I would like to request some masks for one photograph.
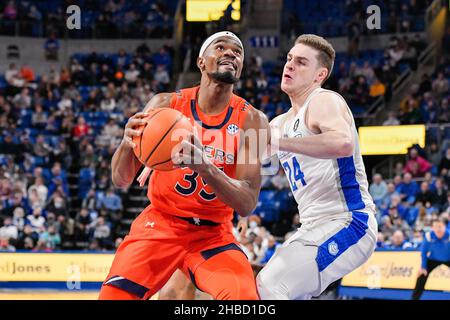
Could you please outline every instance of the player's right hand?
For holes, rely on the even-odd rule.
[[[134,148],[135,147],[135,143],[133,141],[133,137],[138,136],[140,136],[142,132],[141,130],[137,130],[136,128],[146,123],[145,117],[146,117],[150,114],[146,112],[138,112],[130,118],[125,126],[124,135],[122,141],[122,143],[126,146],[130,148]]]
[[[428,272],[427,271],[426,269],[422,268],[421,268],[418,273],[418,277],[420,277],[422,275],[426,276]]]

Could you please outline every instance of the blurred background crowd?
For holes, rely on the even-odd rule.
[[[0,251],[32,250],[37,251],[79,250],[114,251],[129,231],[130,222],[148,203],[144,190],[135,183],[127,189],[116,189],[111,183],[110,160],[122,138],[124,125],[129,117],[140,110],[158,92],[173,91],[177,73],[174,69],[175,49],[170,44],[152,49],[145,42],[134,48],[125,47],[117,52],[74,53],[61,68],[50,68],[47,73],[36,74],[34,65],[11,63],[0,79]],[[424,11],[430,1],[373,1],[390,10],[383,11],[383,28],[379,33],[391,33],[388,46],[371,50],[361,50],[359,40],[364,34],[360,18],[364,1],[342,1],[344,15],[338,19],[331,14],[321,15],[321,10],[341,10],[320,0],[306,9],[293,1],[284,1],[283,30],[291,39],[303,32],[314,32],[324,36],[348,36],[348,52],[338,52],[332,76],[324,86],[343,94],[355,115],[363,115],[377,98],[391,99],[391,86],[404,71],[418,69],[418,56],[428,44],[422,36]],[[393,176],[370,175],[370,192],[376,204],[379,229],[378,248],[401,249],[418,248],[434,217],[450,218],[450,129],[443,132],[431,127],[427,132],[427,147],[412,146],[407,155],[395,165]],[[284,173],[281,168],[275,175],[264,175],[258,207],[250,218],[248,231],[242,236],[235,227],[235,234],[252,263],[264,265],[276,250],[300,225],[299,215]],[[119,31],[125,37],[172,37],[173,15],[178,1],[94,1],[84,0],[83,7],[88,9],[84,23],[91,27],[82,37],[90,37],[92,32],[105,38],[116,37]],[[442,43],[445,50],[435,70],[412,85],[395,110],[390,111],[379,125],[420,124],[449,124],[450,31]],[[57,60],[62,34],[57,29],[62,10],[70,1],[13,1],[0,4],[0,33],[7,34],[18,25],[27,36],[48,36],[43,50],[48,60]],[[269,60],[255,54],[247,56],[243,75],[235,88],[236,93],[264,112],[271,119],[289,109],[289,101],[281,91],[279,83],[285,59],[284,54]],[[184,51],[190,49],[194,58],[201,42],[187,36]],[[273,168],[266,166],[262,169],[268,172]],[[317,12],[308,17],[307,12]]]

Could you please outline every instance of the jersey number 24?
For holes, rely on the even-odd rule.
[[[304,174],[301,170],[300,165],[295,157],[293,157],[292,160],[292,169],[289,163],[289,160],[285,162],[282,164],[283,168],[287,171],[288,179],[291,185],[293,191],[297,190],[298,189],[297,185],[297,181],[301,181],[302,185],[304,186],[307,184],[304,178]]]

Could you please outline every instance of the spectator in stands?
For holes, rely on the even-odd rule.
[[[90,225],[92,224],[92,219],[87,208],[83,207],[77,214],[75,218],[75,236],[78,241],[86,241],[88,240],[89,232]]]
[[[45,224],[46,220],[44,216],[42,216],[42,209],[38,207],[36,207],[32,209],[32,214],[27,216],[27,221],[32,227],[34,231],[39,232],[40,229],[45,226]]]
[[[101,216],[96,219],[92,226],[93,230],[93,238],[98,241],[100,247],[104,249],[107,249],[111,247],[110,237],[111,233],[111,230],[109,226],[105,221],[104,217]]]
[[[437,169],[442,158],[441,152],[436,142],[432,142],[429,146],[428,148],[427,157],[431,164]]]
[[[47,144],[45,140],[45,136],[41,134],[40,134],[36,137],[36,141],[33,150],[34,155],[44,158],[48,156],[51,150],[51,147]]]
[[[442,178],[437,178],[435,182],[435,186],[433,192],[433,197],[432,204],[440,211],[442,211],[447,201],[447,193],[448,191],[446,186],[445,186]]]
[[[0,202],[2,202],[6,200],[11,196],[12,192],[13,191],[11,182],[5,177],[1,177],[3,178],[0,178]]]
[[[62,168],[66,168],[65,169],[69,168],[72,163],[72,156],[70,153],[69,147],[64,139],[59,139],[57,145],[53,147],[50,156],[49,164],[53,165],[56,163],[60,163]]]
[[[160,48],[159,52],[154,55],[153,58],[154,63],[156,66],[163,65],[167,70],[172,63],[172,59],[168,50],[169,48],[165,46],[164,46]]]
[[[390,249],[399,249],[403,250],[405,249],[412,248],[412,244],[408,241],[405,238],[403,231],[399,230],[396,230],[391,237],[390,245],[387,247]]]
[[[359,45],[361,33],[361,21],[359,13],[356,13],[353,18],[348,25],[347,30],[348,48],[348,52],[347,52],[349,56],[358,56],[359,54]]]
[[[66,89],[71,83],[71,75],[67,67],[63,66],[65,67],[61,67],[59,78],[60,82],[61,89]]]
[[[19,207],[23,209],[25,212],[29,212],[31,209],[28,205],[27,201],[24,198],[22,192],[18,191],[15,191],[11,196],[11,197],[4,202],[4,207],[1,212],[1,216],[8,217],[12,217],[13,215],[14,210]]]
[[[405,173],[409,173],[414,177],[422,177],[426,174],[425,173],[431,170],[432,166],[429,162],[422,157],[418,155],[418,153],[417,149],[413,148],[412,147],[409,151],[409,158],[407,162],[406,163],[404,170]]]
[[[265,240],[262,236],[257,234],[254,238],[253,243],[253,249],[254,257],[252,263],[259,264],[261,264],[261,260],[264,258],[266,250],[267,250],[267,241],[263,241]]]
[[[0,238],[5,238],[9,239],[11,243],[14,243],[18,238],[18,228],[15,224],[14,226],[12,219],[8,217],[3,221],[3,225],[0,229]]]
[[[403,180],[397,188],[397,192],[401,194],[402,201],[406,201],[410,203],[414,203],[415,201],[415,196],[417,193],[419,189],[418,184],[413,180],[412,179],[412,175],[408,172],[407,171],[404,175]]]
[[[111,144],[113,145],[117,145],[117,141],[122,135],[122,130],[118,125],[116,121],[112,118],[110,118],[103,128],[102,133],[102,134],[97,137],[96,144],[99,146],[103,147],[107,146]]]
[[[109,188],[104,196],[100,198],[100,199],[97,205],[98,209],[103,208],[113,212],[116,212],[122,209],[122,202],[120,197],[115,193],[113,188]]]
[[[398,41],[397,40],[397,44],[394,46],[388,49],[389,60],[389,64],[390,62],[391,66],[396,67],[401,59],[402,59],[404,54],[404,50],[402,47],[400,42]]]
[[[9,239],[10,238],[4,237],[0,237],[0,252],[15,252],[16,250],[16,248],[14,246],[10,244]]]
[[[436,219],[432,221],[432,231],[426,233],[424,239],[421,250],[422,254],[421,253],[422,260],[421,265],[421,269],[419,270],[417,282],[411,298],[414,300],[419,300],[424,290],[429,274],[437,267],[443,264],[450,268],[450,234],[448,230],[446,230],[446,222],[441,219]]]
[[[271,235],[267,237],[267,248],[265,252],[264,256],[260,262],[260,264],[266,264],[274,254],[276,250],[280,247],[281,247],[281,244],[277,242],[275,238]]]
[[[47,114],[43,111],[42,105],[38,104],[35,105],[35,110],[32,116],[32,120],[31,122],[33,127],[38,129],[42,129],[45,128],[46,124],[47,124],[48,118]]]
[[[385,241],[385,237],[384,233],[380,232],[378,232],[377,235],[377,241],[376,248],[384,248],[386,246]]]
[[[9,154],[17,156],[20,152],[19,146],[13,141],[13,137],[10,133],[6,133],[4,137],[4,141],[1,143],[0,144],[1,149],[3,154]]]
[[[98,83],[102,85],[106,85],[112,81],[113,81],[113,74],[109,67],[109,65],[105,63],[103,63],[99,72],[98,77]]]
[[[113,112],[116,107],[116,102],[109,92],[107,92],[104,97],[101,101],[100,105],[100,109],[103,111],[109,112]]]
[[[419,53],[426,49],[427,45],[425,41],[424,41],[419,33],[416,33],[410,43],[416,50]]]
[[[36,189],[32,189],[28,196],[28,204],[29,204],[31,208],[37,208],[35,207],[43,208],[45,204],[45,201],[43,201],[40,199]]]
[[[26,222],[25,217],[25,212],[23,208],[19,207],[18,207],[13,211],[13,215],[12,222],[17,228],[19,232],[23,230]]]
[[[386,183],[383,179],[381,174],[375,174],[373,177],[373,181],[369,188],[369,192],[374,200],[375,204],[380,205],[382,200],[386,195],[388,192],[387,184]]]
[[[379,77],[375,77],[373,81],[370,85],[370,87],[369,96],[373,99],[378,98],[376,97],[384,96],[386,92],[386,86],[377,78]]]
[[[445,154],[445,155],[441,160],[439,166],[439,172],[440,172],[442,176],[446,176],[448,174],[450,167],[450,148],[447,148]]]
[[[48,60],[57,61],[58,59],[60,45],[58,39],[56,39],[56,33],[52,32],[49,39],[47,39],[44,45],[45,55],[46,59]]]
[[[36,77],[33,70],[28,64],[24,63],[20,69],[20,76],[26,83],[28,85],[32,83],[36,80]],[[33,87],[35,86],[30,86]]]
[[[26,249],[31,250],[35,247],[37,243],[39,238],[39,234],[33,230],[32,226],[28,224],[27,223],[24,227],[23,231],[19,232],[19,235],[17,243],[17,249]]]
[[[450,114],[449,99],[445,98],[444,97],[441,101],[441,106],[440,104],[439,111],[438,122],[441,123],[448,123],[450,120]]]
[[[90,134],[91,134],[91,129],[89,125],[87,124],[85,119],[83,116],[79,116],[77,121],[77,125],[73,128],[72,133],[72,134],[75,139],[79,139],[84,136]]]
[[[404,163],[400,161],[395,164],[394,173],[395,173],[394,178],[392,181],[392,183],[394,183],[396,189],[402,182],[403,168],[404,168],[403,164]]]
[[[137,69],[135,64],[133,63],[132,63],[127,71],[126,71],[124,76],[129,85],[133,87],[135,86],[140,74],[140,71]]]
[[[446,201],[443,206],[442,209],[443,212],[450,212],[450,190],[448,191],[447,192],[447,196]]]
[[[56,217],[63,216],[68,218],[69,214],[66,202],[59,192],[55,192],[51,198],[47,206],[46,207],[46,211],[54,213]]]
[[[5,73],[5,78],[8,84],[14,88],[21,88],[25,85],[25,81],[21,76],[18,69],[17,68],[15,63],[11,63]],[[13,91],[9,91],[12,95],[12,93],[16,93],[14,89]]]
[[[442,98],[443,96],[448,94],[450,88],[448,79],[445,78],[443,72],[439,72],[437,78],[433,81],[432,85],[432,89],[434,94],[437,98]]]
[[[3,11],[3,18],[11,20],[15,20],[16,19],[18,15],[18,11],[16,5],[14,1],[8,1]]]
[[[385,126],[396,125],[400,125],[400,122],[396,116],[396,113],[392,111],[389,111],[388,114],[388,118],[384,121],[382,125]]]
[[[429,185],[428,182],[425,181],[421,183],[420,188],[415,197],[416,199],[416,203],[420,203],[424,206],[425,206],[427,202],[431,204],[434,203],[435,199],[434,195],[433,194],[429,189]]]
[[[14,97],[12,101],[14,105],[17,109],[26,109],[30,108],[31,104],[31,99],[30,92],[28,88],[23,88],[20,93],[17,93]]]
[[[400,195],[396,190],[395,184],[391,182],[392,183],[387,184],[387,191],[383,198],[381,200],[379,204],[378,204],[381,209],[387,209],[391,202],[392,196],[394,195],[400,198]]]
[[[39,249],[37,250],[53,251],[60,248],[61,242],[61,238],[59,233],[57,233],[55,226],[51,225],[50,224],[47,231],[45,231],[41,234],[39,238],[38,245]]]
[[[405,38],[403,42],[403,48],[404,52],[402,58],[399,62],[401,63],[403,62],[408,64],[414,72],[417,68],[417,52],[414,46],[410,45],[409,42],[407,38]]]
[[[94,212],[97,208],[97,199],[96,194],[94,189],[90,189],[86,196],[83,198],[82,203],[82,208],[84,208],[92,212],[93,210]]]
[[[423,239],[423,233],[422,231],[418,229],[414,229],[413,232],[413,236],[410,242],[412,246],[414,249],[418,248],[422,245]]]
[[[29,187],[28,192],[29,199],[34,189],[36,192],[39,200],[39,204],[42,208],[46,202],[48,193],[48,189],[44,183],[44,181],[42,177],[37,177],[34,184]]]
[[[154,80],[161,84],[161,91],[166,91],[170,82],[170,78],[169,74],[164,66],[165,65],[159,65],[158,64],[157,69],[154,75]]]
[[[431,223],[431,215],[428,215],[425,207],[420,207],[418,217],[417,217],[415,222],[414,223],[414,229],[426,230],[430,225]]]

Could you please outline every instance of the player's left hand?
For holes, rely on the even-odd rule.
[[[199,173],[200,175],[205,172],[212,163],[210,161],[203,152],[203,148],[202,144],[196,135],[190,133],[180,144],[180,151],[175,154],[172,159],[175,167],[187,167]]]

